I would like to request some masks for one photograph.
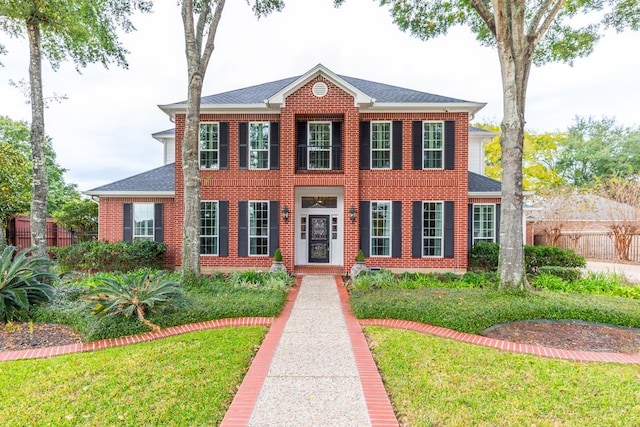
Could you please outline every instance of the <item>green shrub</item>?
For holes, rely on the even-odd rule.
[[[59,279],[51,270],[53,263],[48,257],[35,255],[35,247],[16,253],[16,246],[6,246],[0,255],[0,320],[7,322],[16,319],[26,319],[32,307],[36,304],[50,300],[54,290],[51,284]]]
[[[96,314],[105,314],[128,317],[136,316],[140,322],[155,330],[160,328],[145,317],[148,312],[158,307],[169,306],[182,297],[182,291],[179,282],[165,276],[164,272],[153,274],[147,270],[141,277],[134,275],[122,275],[119,279],[101,278],[99,284],[91,290],[92,298],[99,302],[92,311]]]
[[[365,262],[365,258],[364,253],[362,249],[359,249],[359,250],[355,259],[356,262]]]
[[[274,261],[277,262],[282,262],[282,254],[280,249],[279,248],[275,250],[274,255]]]
[[[371,272],[363,271],[351,280],[350,289],[379,289],[398,288],[398,279],[394,273],[386,269],[382,269],[375,272]]]
[[[51,248],[52,256],[56,259],[63,270],[102,271],[119,271],[124,273],[144,268],[161,268],[163,257],[167,249],[165,244],[147,240],[137,240],[132,242],[116,242],[112,243],[100,241],[92,241],[75,244],[67,247]]]
[[[468,272],[463,275],[461,280],[465,283],[469,284],[468,288],[497,288],[499,281],[498,275],[494,272],[475,271],[477,272]]]
[[[553,275],[561,278],[566,281],[575,281],[581,278],[582,272],[579,268],[571,267],[547,266],[538,267],[537,274],[544,274]]]
[[[241,271],[232,272],[229,278],[230,283],[237,287],[248,289],[281,290],[286,292],[294,283],[294,279],[285,272],[284,271],[266,272],[261,272],[249,270]]]
[[[526,272],[530,274],[537,274],[540,267],[549,267],[580,268],[586,266],[585,258],[568,249],[563,249],[553,246],[540,246],[524,245],[524,258]],[[497,271],[499,260],[499,253],[500,249],[498,243],[478,242],[471,250],[468,256],[469,268],[472,270]]]

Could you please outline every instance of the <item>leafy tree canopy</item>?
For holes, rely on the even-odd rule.
[[[537,191],[548,188],[555,188],[564,184],[564,180],[559,174],[556,167],[556,158],[558,151],[564,144],[567,137],[565,133],[538,133],[524,132],[523,168],[523,189],[529,191]],[[502,172],[500,140],[499,135],[485,145],[485,172],[487,176],[497,180],[501,180]],[[496,124],[479,124],[478,127],[494,132],[500,133],[500,126]]]
[[[62,205],[68,201],[81,199],[76,184],[69,184],[64,181],[64,174],[67,170],[58,165],[50,138],[45,138],[45,145],[46,168],[49,182],[48,195],[48,211],[53,212],[60,208]],[[26,122],[20,121],[15,121],[5,116],[0,116],[0,141],[4,142],[10,145],[23,156],[29,171],[30,176],[29,181],[31,183],[32,176],[31,164],[30,127]],[[31,197],[31,190],[29,190],[28,196]],[[27,207],[24,211],[29,211]]]
[[[4,230],[5,223],[12,215],[28,212],[31,197],[31,168],[29,163],[23,155],[14,147],[9,143],[0,141],[0,178],[0,229]]]
[[[127,32],[135,29],[129,17],[136,10],[147,12],[151,10],[152,0],[50,0],[37,2],[30,0],[12,0],[0,3],[0,29],[13,36],[23,37],[26,31],[25,22],[33,20],[39,24],[42,38],[42,51],[55,70],[63,60],[70,59],[79,67],[84,67],[89,63],[101,62],[106,68],[110,62],[115,62],[120,66],[127,67],[125,56],[127,52],[119,42],[117,32],[120,27]]]
[[[557,168],[558,172],[568,184],[580,187],[591,187],[599,180],[603,180],[616,176],[624,178],[640,174],[640,127],[624,127],[617,124],[614,118],[605,117],[599,120],[591,118],[586,119],[577,117],[574,125],[570,127],[567,138],[558,153]]]
[[[98,206],[94,201],[87,199],[74,199],[63,204],[59,210],[52,214],[56,222],[68,230],[81,230],[85,232],[97,231],[98,221]]]

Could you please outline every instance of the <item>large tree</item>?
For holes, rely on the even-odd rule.
[[[188,78],[187,108],[184,135],[182,143],[182,162],[184,189],[184,206],[182,264],[182,268],[184,276],[200,276],[200,202],[201,198],[199,164],[199,134],[200,106],[203,82],[214,47],[215,37],[225,4],[225,0],[182,0],[181,11],[183,21]],[[266,15],[275,10],[280,11],[284,5],[283,0],[254,0],[252,4],[253,11],[258,18]]]
[[[77,189],[77,185],[72,183],[66,183],[64,177],[67,170],[63,168],[57,163],[56,154],[53,148],[51,138],[46,135],[44,149],[46,170],[48,183],[47,200],[47,209],[48,213],[54,212],[59,209],[66,203],[71,201],[80,199],[80,195]],[[4,116],[0,116],[0,142],[6,142],[10,144],[17,150],[24,155],[30,166],[32,156],[30,144],[30,128],[27,122],[20,121],[16,121]],[[29,193],[31,199],[31,190]],[[24,212],[28,212],[27,208]]]
[[[445,34],[454,25],[468,25],[481,43],[496,48],[500,64],[503,90],[503,117],[501,125],[502,173],[502,213],[501,218],[500,277],[502,285],[511,288],[523,288],[527,286],[524,265],[522,214],[523,200],[522,167],[526,96],[531,65],[555,61],[570,63],[576,58],[590,54],[600,36],[602,27],[612,27],[619,31],[628,28],[636,30],[640,27],[640,3],[635,0],[392,0],[380,0],[380,4],[389,7],[395,23],[403,30],[408,30],[412,35],[425,40]],[[334,0],[338,5],[345,0]],[[589,15],[587,20],[583,15]]]
[[[569,130],[566,142],[559,151],[557,163],[558,171],[569,184],[580,187],[591,187],[599,180],[605,180],[614,176],[625,178],[640,174],[640,128],[623,127],[617,124],[614,118],[605,117],[599,120],[591,118],[586,119],[577,117],[574,124]]]
[[[42,72],[42,56],[46,57],[55,70],[61,62],[68,58],[74,61],[77,67],[82,67],[90,63],[100,62],[105,66],[114,62],[122,66],[127,66],[124,56],[126,52],[119,42],[117,32],[120,27],[126,32],[134,29],[129,17],[134,10],[150,11],[151,2],[146,0],[11,0],[0,3],[0,29],[13,36],[27,36],[29,51],[29,71],[30,101],[32,113],[30,136],[33,172],[33,196],[31,204],[31,235],[32,243],[41,255],[46,254],[46,228],[48,183],[46,167],[44,106]]]

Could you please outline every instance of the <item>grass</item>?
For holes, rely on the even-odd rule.
[[[369,326],[365,331],[372,344],[374,356],[399,419],[407,426],[566,426],[625,426],[640,425],[640,377],[637,366],[599,363],[578,363],[503,352],[497,350],[411,332]]]
[[[511,292],[488,289],[423,289],[412,290],[400,289],[356,290],[351,291],[351,304],[356,318],[388,318],[415,321],[476,334],[491,326],[514,321],[544,319],[553,320],[570,319],[601,323],[627,327],[640,327],[640,300],[617,297],[557,293],[548,291],[526,292]]]
[[[258,347],[267,332],[265,327],[243,327],[197,332],[136,345],[52,358],[0,363],[0,417],[3,425],[22,426],[157,426],[210,426],[219,424]]]

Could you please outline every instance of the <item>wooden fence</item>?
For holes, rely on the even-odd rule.
[[[620,261],[615,251],[614,242],[612,237],[605,233],[584,233],[586,234],[575,235],[567,234],[561,235],[558,242],[558,246],[564,249],[573,249],[579,254],[588,259],[608,260],[613,261]],[[630,261],[640,262],[640,235],[633,236],[629,255]]]
[[[97,233],[93,233],[73,232],[59,226],[49,217],[46,224],[46,238],[48,247],[59,247],[68,246],[77,242],[97,239]],[[31,246],[30,219],[28,216],[17,216],[10,219],[8,225],[6,234],[8,243],[21,249],[27,248]]]

